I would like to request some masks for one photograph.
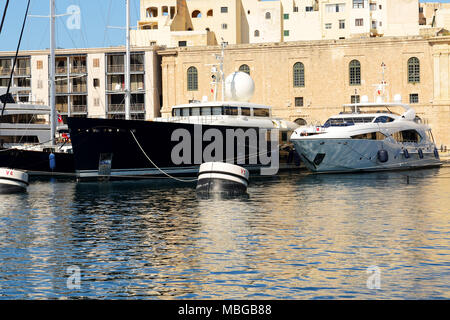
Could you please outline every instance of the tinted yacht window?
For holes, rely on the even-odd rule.
[[[246,107],[242,107],[241,110],[241,115],[244,116],[250,116],[250,108]]]
[[[375,123],[384,123],[393,122],[394,120],[393,118],[386,116],[381,116],[377,118],[376,117]]]
[[[392,135],[393,138],[398,142],[410,142],[417,143],[421,141],[421,137],[419,133],[415,130],[403,130],[405,131],[400,131],[393,134]]]
[[[201,115],[211,115],[211,107],[202,107],[201,110]]]
[[[189,116],[189,108],[183,108],[181,109],[182,111],[182,116]]]
[[[361,134],[350,137],[353,139],[358,139],[375,140],[383,140],[387,137],[380,132],[371,132],[369,133]]]
[[[222,115],[222,107],[212,107],[212,114],[215,115]]]
[[[191,116],[199,116],[200,114],[200,107],[195,107],[191,108]]]
[[[237,107],[233,107],[228,106],[224,107],[224,114],[227,115],[238,115],[238,109]]]
[[[259,109],[254,108],[256,109],[253,109],[254,116],[257,117],[269,117],[270,115],[269,109],[257,108]]]

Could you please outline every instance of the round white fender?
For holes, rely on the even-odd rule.
[[[241,193],[246,191],[249,179],[249,171],[246,169],[237,165],[219,162],[208,162],[201,165],[199,171],[197,189],[198,192],[209,193]]]

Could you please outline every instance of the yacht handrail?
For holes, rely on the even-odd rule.
[[[365,102],[359,103],[343,104],[343,107],[352,107],[365,108],[384,107],[396,107],[398,106],[404,108],[406,112],[408,110],[412,108],[407,104],[405,104],[397,102]]]

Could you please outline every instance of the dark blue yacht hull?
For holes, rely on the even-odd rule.
[[[68,123],[74,155],[75,170],[78,178],[82,180],[89,180],[160,177],[165,178],[172,176],[185,176],[196,177],[201,163],[205,162],[202,156],[205,149],[210,151],[211,145],[215,138],[206,139],[204,135],[208,130],[223,137],[222,149],[223,159],[227,159],[228,153],[226,149],[228,129],[236,130],[241,129],[245,132],[250,129],[257,133],[257,146],[248,144],[249,139],[245,139],[245,163],[238,163],[235,156],[232,162],[241,165],[254,172],[259,170],[263,165],[261,158],[257,156],[257,161],[250,161],[249,155],[257,155],[265,152],[267,157],[271,157],[270,144],[264,136],[264,142],[261,138],[266,131],[262,132],[260,138],[260,128],[201,125],[178,123],[133,120],[79,118],[68,118]],[[191,147],[180,152],[175,152],[183,157],[183,163],[173,158],[174,149],[179,151],[180,144],[184,139],[172,137],[178,132],[187,133],[192,138],[188,144]],[[233,138],[234,155],[236,155],[238,146],[237,139]],[[265,150],[260,150],[260,139],[263,147],[265,143]],[[211,156],[221,155],[217,148],[219,155],[212,151]]]

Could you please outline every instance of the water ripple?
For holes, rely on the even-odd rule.
[[[449,242],[450,238],[449,199],[450,179],[439,179],[440,175],[449,175],[450,167],[439,169],[394,173],[326,175],[286,174],[270,179],[252,179],[248,191],[250,197],[242,199],[197,199],[194,187],[168,183],[152,184],[148,182],[92,183],[77,184],[70,181],[33,181],[27,194],[0,195],[0,299],[81,299],[86,298],[143,299],[450,299]],[[381,288],[377,290],[367,289],[368,266],[377,266],[380,270]],[[80,269],[80,288],[69,288],[70,273],[68,268],[74,266]]]

